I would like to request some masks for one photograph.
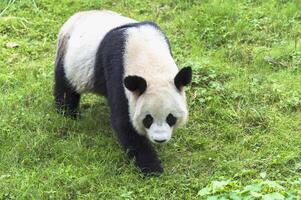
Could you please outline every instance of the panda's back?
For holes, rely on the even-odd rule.
[[[132,27],[126,30],[127,39],[125,47],[124,64],[124,72],[123,76],[134,75],[140,76],[147,80],[148,83],[152,82],[156,84],[159,80],[165,80],[172,81],[178,71],[176,64],[173,60],[168,40],[164,34],[161,30],[155,23],[149,22],[141,22]]]
[[[95,58],[98,48],[105,35],[112,29],[125,24],[136,22],[135,20],[125,17],[110,11],[86,11],[77,13],[70,18],[62,27],[59,34],[59,40],[64,41],[65,47],[63,47],[64,51],[64,68],[66,77],[73,87],[80,93],[91,89],[93,85]]]

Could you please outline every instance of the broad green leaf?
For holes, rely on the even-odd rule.
[[[198,193],[199,196],[204,196],[210,194],[211,194],[212,189],[208,187],[204,187],[206,188],[201,189]]]
[[[219,200],[219,196],[211,196],[206,199],[208,200]]]
[[[266,185],[271,188],[282,190],[285,188],[276,182],[274,181],[265,180],[267,181],[262,182],[262,185]]]
[[[267,173],[265,172],[261,172],[260,175],[261,178],[264,179],[266,178]]]
[[[230,180],[225,180],[227,181],[213,181],[212,184],[212,188],[213,192],[216,192],[221,190],[231,182]]]
[[[243,189],[243,193],[245,190],[246,192],[251,191],[257,191],[257,192],[261,191],[261,184],[257,183],[256,183],[249,185],[245,186],[244,191]]]
[[[286,198],[281,194],[277,192],[275,192],[273,193],[267,194],[263,196],[263,200],[282,200]]]

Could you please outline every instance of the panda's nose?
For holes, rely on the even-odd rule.
[[[159,143],[163,143],[167,140],[154,140],[155,142]]]

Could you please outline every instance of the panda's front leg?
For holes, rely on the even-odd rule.
[[[156,174],[160,174],[164,171],[161,165],[161,162],[158,157],[153,147],[145,136],[141,136],[136,133],[132,133],[133,135],[135,134],[135,141],[130,144],[128,150],[127,148],[129,156],[134,157],[136,166],[144,173],[147,174],[152,174],[152,173]]]
[[[145,136],[139,135],[129,122],[124,121],[120,121],[120,123],[116,123],[116,120],[113,126],[114,126],[118,136],[119,141],[130,158],[135,160],[135,164],[143,174],[161,174],[163,171],[160,160],[159,160],[155,150],[149,141]]]

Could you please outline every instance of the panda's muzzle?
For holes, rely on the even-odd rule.
[[[156,144],[160,144],[167,143],[170,139],[172,134],[172,130],[168,124],[167,123],[161,124],[153,123],[149,129],[147,131],[147,136],[150,140],[152,142]]]

